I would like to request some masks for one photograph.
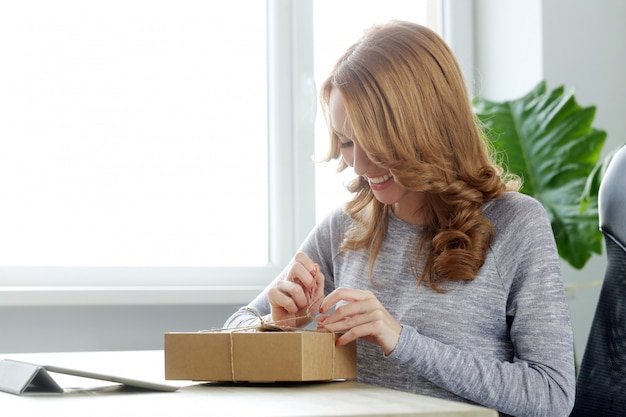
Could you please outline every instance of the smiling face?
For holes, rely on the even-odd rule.
[[[341,155],[346,164],[352,167],[355,173],[367,180],[376,199],[381,203],[391,205],[394,213],[401,219],[409,223],[416,224],[423,224],[423,217],[417,209],[423,205],[423,194],[408,190],[397,183],[389,170],[374,163],[361,146],[355,134],[345,108],[344,99],[341,93],[337,88],[333,88],[330,93],[329,102],[329,113],[332,131],[339,138]]]

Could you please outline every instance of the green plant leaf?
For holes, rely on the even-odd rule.
[[[597,184],[588,180],[599,161],[607,132],[591,127],[596,112],[594,106],[582,108],[576,101],[573,92],[564,90],[562,86],[548,92],[544,81],[523,97],[512,101],[494,102],[479,97],[474,100],[474,111],[486,129],[485,133],[502,159],[502,164],[508,171],[518,175],[523,179],[522,192],[536,198],[545,208],[549,215],[560,256],[576,269],[582,268],[594,253],[600,254],[602,250],[602,236],[598,226]]]

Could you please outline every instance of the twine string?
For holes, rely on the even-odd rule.
[[[231,379],[233,383],[237,382],[235,375],[235,370],[234,351],[234,347],[233,332],[229,332],[229,341],[230,355],[231,375]]]
[[[301,328],[289,325],[283,324],[284,322],[305,319],[309,319],[316,322],[317,326],[332,334],[331,342],[332,360],[332,366],[331,373],[333,379],[335,375],[335,360],[336,356],[335,341],[336,336],[334,332],[326,327],[321,321],[317,320],[317,316],[311,311],[312,307],[318,303],[325,295],[321,295],[308,304],[305,315],[279,320],[266,321],[262,315],[255,308],[248,306],[245,309],[253,313],[259,319],[259,324],[229,328],[218,328],[206,330],[201,330],[197,333],[206,333],[229,332],[230,350],[231,374],[232,382],[237,382],[235,375],[234,346],[233,339],[233,333],[237,332],[256,331],[262,332],[267,331],[318,331],[313,329]],[[315,264],[315,271],[311,273],[315,277],[319,271],[319,265]],[[316,281],[311,291],[310,298],[315,294],[316,286]]]

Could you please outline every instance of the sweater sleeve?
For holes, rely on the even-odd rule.
[[[503,286],[508,292],[507,319],[514,354],[513,361],[502,361],[448,345],[422,335],[416,327],[404,326],[397,346],[388,359],[400,363],[445,389],[463,398],[500,411],[503,415],[526,416],[568,416],[574,404],[575,382],[573,340],[568,306],[560,273],[560,262],[549,221],[543,208],[533,200],[519,211],[514,225],[500,226],[497,218],[493,220],[501,238],[489,248],[494,257]],[[459,328],[459,337],[463,337],[463,330]],[[486,297],[481,303],[491,303]]]

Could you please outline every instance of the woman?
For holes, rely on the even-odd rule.
[[[241,309],[228,320],[226,327],[249,325],[258,320],[255,312],[280,325],[303,327],[319,312],[316,322],[324,329],[342,334],[336,342],[341,345],[357,339],[358,381],[415,393],[478,404],[498,410],[502,415],[529,416],[567,416],[573,405],[575,386],[572,332],[556,247],[547,214],[537,201],[518,192],[519,180],[504,173],[492,159],[475,119],[459,66],[447,45],[433,31],[413,23],[395,21],[372,28],[341,57],[320,91],[331,140],[328,160],[340,159],[340,170],[350,166],[359,177],[349,186],[355,197],[344,207],[337,209],[312,231],[288,267],[247,307]]]

